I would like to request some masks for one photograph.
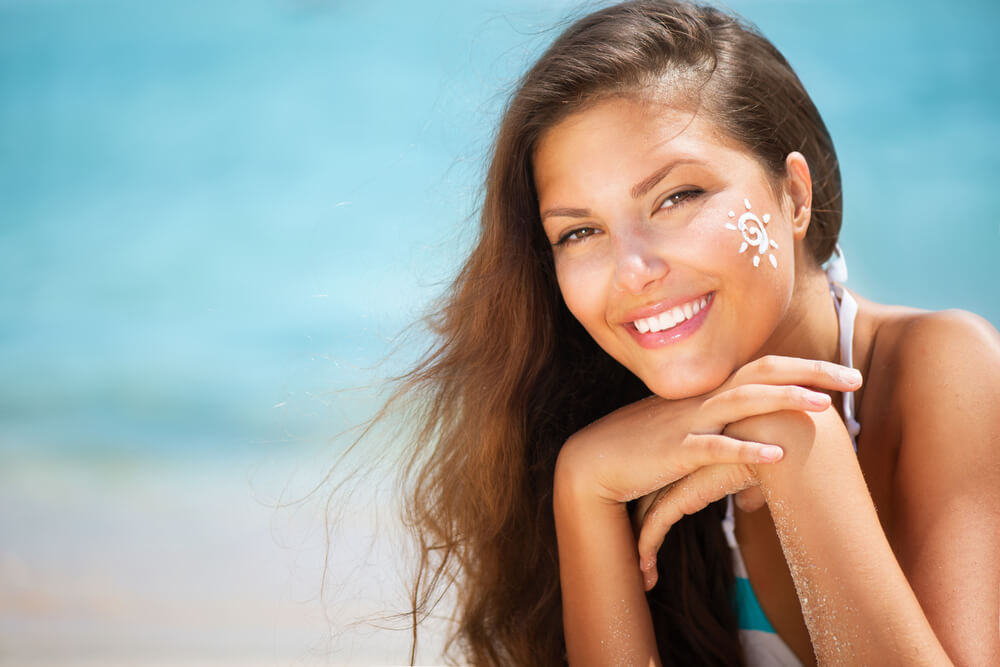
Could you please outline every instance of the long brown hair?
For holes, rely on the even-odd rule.
[[[416,537],[420,556],[411,598],[415,650],[417,626],[449,589],[456,599],[451,653],[472,664],[549,665],[565,662],[556,542],[551,503],[554,464],[561,445],[571,434],[607,413],[649,394],[643,384],[596,345],[565,307],[556,282],[550,246],[542,232],[532,174],[532,154],[541,135],[561,119],[608,95],[655,94],[705,113],[725,133],[745,146],[775,178],[784,173],[784,159],[791,150],[804,153],[814,177],[814,206],[808,241],[818,263],[830,256],[841,222],[839,167],[829,134],[801,83],[781,54],[756,29],[717,9],[667,1],[639,0],[596,11],[571,25],[524,76],[510,100],[497,134],[486,180],[478,242],[451,287],[428,320],[438,343],[419,365],[404,377],[395,400],[407,403],[417,427],[401,479],[407,494],[405,519]],[[728,594],[732,573],[717,505],[685,519],[671,530],[660,554],[660,581],[649,597],[661,655],[666,664],[740,664],[742,659]]]

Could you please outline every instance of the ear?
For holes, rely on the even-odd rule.
[[[785,184],[785,192],[791,203],[792,207],[793,236],[797,241],[805,238],[811,218],[812,183],[808,165],[804,156],[796,150],[786,156],[785,165],[786,169]]]

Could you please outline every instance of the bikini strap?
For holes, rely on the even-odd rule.
[[[840,360],[842,365],[853,368],[853,340],[854,328],[858,307],[853,295],[839,283],[846,282],[848,275],[842,248],[837,243],[833,255],[825,268],[839,321]],[[843,392],[843,412],[845,424],[852,440],[852,444],[857,452],[856,439],[861,427],[855,416],[855,401],[854,392]]]
[[[735,536],[734,512],[733,507],[733,497],[731,493],[727,498],[726,512],[722,522],[722,528],[728,544],[731,549],[738,549],[738,545]]]

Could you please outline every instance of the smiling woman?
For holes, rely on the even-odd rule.
[[[794,281],[794,262],[776,262],[763,271],[743,253],[749,245],[731,233],[728,212],[752,199],[768,211],[770,238],[763,249],[792,254],[794,237],[803,238],[807,228],[802,217],[792,218],[804,204],[786,196],[777,201],[768,175],[754,157],[731,141],[719,142],[711,122],[691,111],[678,111],[642,100],[614,97],[569,118],[544,134],[535,153],[534,172],[544,228],[552,244],[560,291],[570,311],[607,353],[645,380],[652,392],[669,399],[704,393],[719,386],[734,369],[762,348],[788,305]],[[799,197],[808,195],[808,168],[800,153],[791,156],[794,193]],[[584,216],[560,215],[562,201],[587,202]],[[640,367],[658,365],[659,372],[641,373]],[[709,316],[713,326],[701,331]]]
[[[439,344],[405,379],[397,399],[419,407],[418,431],[405,472],[408,517],[422,551],[412,599],[415,623],[454,583],[457,653],[473,664],[949,664],[985,664],[1000,661],[1000,478],[992,461],[1000,441],[1000,337],[986,321],[960,310],[934,313],[870,302],[843,287],[846,266],[837,244],[842,215],[839,165],[830,135],[803,86],[781,54],[751,26],[716,9],[675,2],[644,0],[601,9],[570,26],[524,76],[502,119],[488,172],[479,241],[432,319]]]

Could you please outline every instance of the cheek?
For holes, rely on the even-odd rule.
[[[736,240],[736,247],[731,249],[731,275],[739,286],[733,293],[734,300],[731,304],[740,333],[738,346],[741,358],[749,359],[765,344],[788,312],[792,299],[795,281],[794,249],[790,239],[787,244],[778,238],[778,248],[771,248],[765,253],[760,253],[753,247],[739,254],[740,241]],[[759,258],[755,266],[754,257]]]
[[[749,210],[744,206],[740,209],[733,207],[717,213],[705,233],[715,245],[714,258],[720,274],[726,276],[727,309],[738,324],[740,331],[740,352],[743,356],[754,353],[766,340],[791,303],[795,272],[794,242],[790,233],[790,224],[773,205],[749,209],[753,216],[742,216]],[[776,210],[764,221],[764,213],[771,213],[771,207]],[[727,215],[731,209],[734,215]]]
[[[603,284],[603,273],[598,265],[583,258],[572,258],[568,260],[556,260],[556,272],[557,280],[563,299],[571,313],[587,330],[592,331],[596,324],[604,320],[606,291]]]

